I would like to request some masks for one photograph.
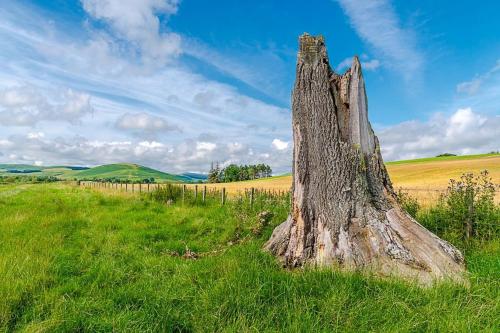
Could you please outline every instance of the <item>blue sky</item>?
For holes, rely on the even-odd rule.
[[[353,55],[360,55],[367,86],[370,119],[381,142],[384,159],[391,160],[429,156],[444,152],[463,154],[487,152],[500,149],[500,23],[496,16],[500,8],[498,1],[482,1],[481,5],[455,1],[315,0],[312,4],[302,1],[278,1],[124,0],[5,0],[0,6],[0,162],[48,165],[63,164],[92,165],[121,162],[134,162],[172,172],[196,171],[205,173],[211,162],[232,163],[269,163],[277,173],[289,171],[291,162],[290,92],[293,85],[298,36],[304,32],[325,35],[332,67],[341,73],[349,67]]]

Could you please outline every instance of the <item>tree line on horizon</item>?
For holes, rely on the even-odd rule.
[[[239,181],[252,180],[261,178],[272,177],[272,170],[270,166],[265,164],[245,165],[241,165],[231,164],[225,167],[226,168],[221,168],[217,162],[214,167],[214,164],[212,163],[208,176],[208,183],[219,183]]]

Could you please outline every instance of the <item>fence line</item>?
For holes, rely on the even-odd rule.
[[[220,187],[216,188],[205,184],[195,184],[189,187],[185,184],[157,183],[126,183],[110,182],[88,181],[77,181],[78,186],[97,189],[103,189],[129,193],[148,193],[169,186],[173,186],[180,187],[182,192],[181,197],[183,202],[187,201],[188,192],[195,202],[199,201],[200,187],[201,185],[201,202],[205,203],[208,197],[218,197],[223,206],[229,197],[245,198],[252,206],[257,198],[262,196],[271,197],[278,197],[289,196],[290,202],[292,198],[291,194],[291,190],[287,191],[280,189],[257,188],[253,187],[247,188],[243,188],[235,193],[229,193],[225,187]],[[448,189],[436,189],[414,188],[395,187],[396,191],[424,193],[434,193],[438,194],[445,193]],[[500,192],[496,189],[496,193]]]
[[[188,196],[195,202],[199,202],[200,191],[199,186],[203,186],[201,189],[201,202],[205,203],[209,197],[218,199],[223,206],[227,201],[229,197],[228,193],[225,187],[219,189],[204,185],[196,185],[190,189],[185,184],[157,183],[127,183],[88,181],[77,181],[77,186],[95,189],[111,190],[119,192],[132,193],[149,193],[170,186],[180,188],[181,194],[181,199],[183,203],[188,200]],[[254,205],[258,198],[267,197],[271,197],[275,198],[289,196],[291,201],[291,191],[264,189],[266,188],[256,188],[252,187],[243,189],[233,196],[239,199],[245,198],[249,202],[250,206]]]

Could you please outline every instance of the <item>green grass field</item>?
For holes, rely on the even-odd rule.
[[[60,184],[25,184],[21,185],[0,185],[0,331],[51,332],[103,332],[107,331],[158,332],[316,332],[367,332],[496,332],[500,326],[500,240],[492,240],[470,248],[465,252],[470,278],[470,288],[445,284],[425,289],[397,280],[383,280],[354,273],[344,273],[334,270],[306,270],[286,271],[268,254],[260,250],[274,227],[286,218],[288,208],[285,202],[261,202],[252,209],[233,202],[221,208],[216,202],[196,206],[177,203],[169,206],[132,195],[106,193]],[[257,213],[267,209],[274,213],[272,221],[258,237],[251,232],[257,222]],[[196,253],[198,258],[183,257],[187,249]]]
[[[452,156],[430,157],[415,159],[386,162],[387,165],[410,164],[420,163],[425,162],[429,162],[452,161],[459,161],[468,160],[481,159],[495,157],[500,157],[500,153],[490,153],[486,154],[464,155]]]
[[[148,178],[154,178],[159,181],[182,182],[188,182],[190,178],[170,174],[146,167],[134,164],[129,164],[123,163],[121,164],[112,164],[95,167],[90,169],[77,172],[74,176],[78,179],[101,178],[114,178],[134,180],[140,180]]]

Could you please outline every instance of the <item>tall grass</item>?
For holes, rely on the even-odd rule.
[[[187,200],[166,204],[146,197],[107,193],[58,184],[0,185],[0,331],[63,332],[87,331],[202,332],[266,331],[303,332],[325,331],[360,332],[370,331],[395,332],[451,331],[456,332],[487,331],[494,332],[500,325],[498,314],[499,309],[500,243],[498,239],[492,239],[473,249],[466,255],[472,283],[469,288],[445,284],[425,289],[397,280],[383,280],[354,273],[344,273],[334,270],[304,270],[286,271],[268,254],[260,250],[275,226],[286,218],[288,207],[287,199],[263,197],[251,207],[245,200],[230,201],[223,207],[217,199],[202,204]]]

